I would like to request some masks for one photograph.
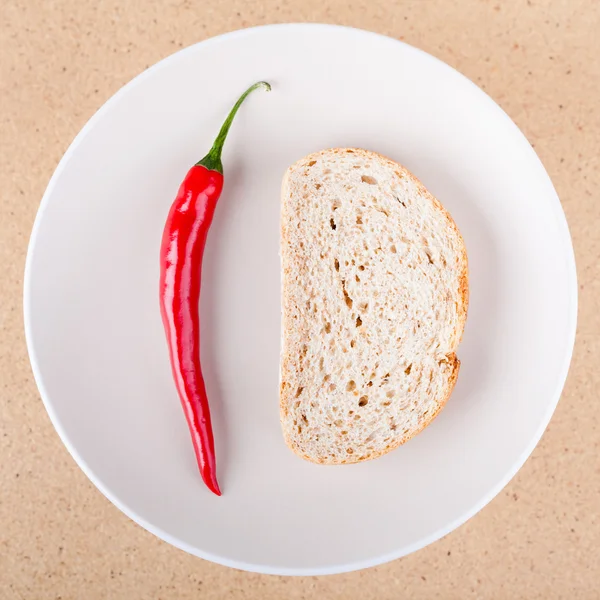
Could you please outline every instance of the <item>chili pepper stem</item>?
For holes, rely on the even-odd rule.
[[[268,91],[272,90],[270,84],[264,81],[260,81],[249,87],[240,97],[231,110],[223,124],[214,142],[212,147],[206,156],[195,165],[198,166],[203,166],[208,169],[216,171],[223,174],[223,168],[221,158],[222,149],[229,130],[237,111],[248,95],[256,89],[262,88]]]

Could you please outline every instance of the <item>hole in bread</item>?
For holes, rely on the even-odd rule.
[[[354,380],[350,380],[347,385],[346,387],[346,391],[351,391],[355,390],[356,386],[356,384]]]
[[[331,376],[328,374],[326,374],[323,379],[324,382],[328,382],[330,380]]]
[[[331,331],[331,324],[330,322],[326,322],[324,327],[325,333],[329,334]]]
[[[365,270],[365,266],[363,265],[361,265],[357,268],[361,271],[364,271]]]
[[[307,424],[308,422],[308,420],[305,414],[302,414],[301,417],[303,421]]]
[[[351,348],[354,348],[356,344],[356,341],[355,340],[351,340],[350,345]]]
[[[362,396],[359,400],[359,406],[362,407],[366,406],[368,403],[368,397],[366,396]]]
[[[354,416],[354,420],[359,420],[361,419],[361,415],[357,414],[355,415]]]
[[[301,404],[301,402],[300,401],[296,401],[294,405],[295,408],[299,408]]]
[[[361,181],[370,185],[375,185],[377,184],[377,180],[373,177],[368,175],[362,175],[361,177]]]
[[[337,427],[341,427],[343,425],[343,421],[341,419],[337,419],[333,424]]]
[[[390,430],[392,431],[396,431],[397,429],[397,425],[393,423],[390,426]]]
[[[395,195],[395,199],[404,207],[406,207],[406,204],[396,196]]]
[[[351,448],[347,448],[346,450],[347,454],[353,454],[354,450]]]
[[[349,410],[348,413],[349,416],[351,416],[355,413],[354,412],[353,410]]]
[[[296,391],[295,397],[298,398],[302,392],[304,388],[303,386],[299,386]]]
[[[336,224],[333,218],[331,218],[330,221],[330,225],[332,230],[336,230]]]
[[[391,390],[387,392],[386,395],[389,398],[393,398],[395,394],[396,393],[392,390]]]
[[[434,262],[432,258],[431,252],[428,250],[425,251],[429,262],[429,264],[434,264]]]
[[[412,363],[408,365],[408,366],[405,370],[405,374],[409,375],[411,373],[412,367]]]
[[[336,258],[334,261],[334,266],[335,270],[339,272],[339,260]]]
[[[345,280],[342,280],[342,286],[344,298],[346,304],[349,309],[351,309],[353,305],[353,301],[349,296],[346,289],[345,284]]]
[[[373,385],[373,381],[369,381],[367,384],[367,387],[372,387]]]
[[[362,311],[366,311],[368,308],[368,302],[361,302],[359,305],[360,310]]]
[[[390,251],[395,254],[397,253],[397,249],[395,245],[393,245],[390,247]]]
[[[354,150],[348,149],[347,148],[346,153],[354,153]]]
[[[348,433],[348,431],[346,430],[342,430],[341,433],[341,435],[347,435]]]
[[[386,401],[381,404],[385,407],[392,405],[390,401]]]
[[[333,392],[335,391],[337,386],[333,383],[331,384],[330,384],[329,388],[329,392]]]
[[[317,183],[315,186],[315,187],[318,191],[322,186],[322,185]]]
[[[363,221],[361,216],[358,216],[356,220],[356,224],[361,225],[363,224]]]
[[[360,316],[356,318],[356,327],[358,327],[362,326],[362,320]]]
[[[311,167],[316,164],[316,160],[313,160],[309,162],[307,166],[310,167]]]
[[[356,282],[360,282],[361,281],[358,275],[355,275],[355,278]]]

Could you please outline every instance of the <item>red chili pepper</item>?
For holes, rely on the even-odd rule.
[[[260,87],[270,90],[270,85],[265,82],[259,82],[250,87],[238,100],[227,117],[209,153],[191,168],[180,187],[176,198],[171,207],[164,229],[161,248],[160,299],[162,318],[167,338],[173,375],[191,434],[194,448],[201,475],[208,488],[217,495],[221,495],[217,480],[213,435],[208,401],[200,363],[200,339],[199,304],[201,284],[201,268],[206,239],[223,185],[223,171],[221,159],[222,148],[232,122],[241,104],[252,91]]]

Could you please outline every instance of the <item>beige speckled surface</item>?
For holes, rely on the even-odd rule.
[[[69,599],[134,598],[379,599],[600,598],[600,313],[600,168],[600,2],[593,0],[230,0],[219,2],[74,1],[6,0],[0,3],[0,251],[3,277],[0,301],[0,597]],[[510,485],[476,517],[440,542],[404,559],[362,572],[338,576],[293,579],[246,574],[192,558],[151,536],[125,517],[96,490],[70,458],[50,424],[31,376],[22,330],[21,293],[25,251],[33,219],[49,177],[74,136],[96,109],[130,78],[173,51],[213,35],[250,25],[288,21],[335,22],[369,29],[400,38],[441,58],[478,83],[506,110],[533,143],[554,182],[566,212],[575,245],[580,288],[578,337],[570,375],[556,414],[534,454]]]

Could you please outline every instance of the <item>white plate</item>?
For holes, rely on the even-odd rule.
[[[251,29],[222,36],[183,50],[140,75],[106,103],[84,128],[64,156],[45,193],[31,240],[25,276],[25,312],[27,339],[36,380],[53,423],[75,460],[99,489],[126,514],[159,537],[200,557],[243,569],[278,574],[325,574],[362,568],[405,555],[450,532],[489,502],[525,462],[547,425],[563,387],[573,347],[576,318],[576,276],[571,242],[559,200],[541,163],[521,132],[489,97],[449,66],[401,42],[362,31],[323,25],[283,25]],[[378,460],[348,467],[321,467],[300,460],[286,448],[279,430],[278,369],[280,335],[279,212],[281,178],[287,166],[309,152],[333,146],[361,146],[392,157],[412,170],[451,212],[466,240],[470,263],[471,303],[465,337],[458,354],[463,363],[458,384],[446,408],[430,427],[405,446]],[[263,78],[273,83],[272,93],[255,92],[241,109],[223,153],[226,183],[208,242],[202,300],[203,360],[214,418],[221,499],[208,492],[198,474],[187,428],[171,377],[158,303],[159,243],[167,211],[188,168],[206,152],[231,104],[249,84]]]

